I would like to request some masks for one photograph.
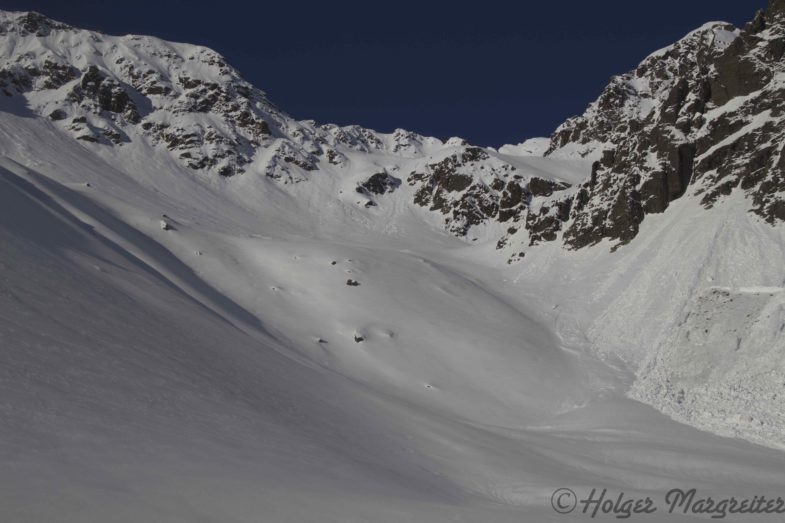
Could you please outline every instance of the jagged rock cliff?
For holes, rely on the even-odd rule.
[[[785,158],[782,153],[785,128],[782,115],[785,110],[785,2],[772,0],[767,10],[759,12],[742,31],[723,23],[708,23],[675,44],[646,58],[635,70],[615,78],[583,115],[567,121],[554,132],[546,156],[582,156],[595,160],[590,175],[576,190],[549,203],[527,221],[534,241],[556,239],[559,230],[565,246],[574,250],[608,239],[617,247],[635,238],[639,226],[648,214],[665,212],[671,202],[687,194],[696,197],[703,206],[710,207],[737,189],[750,201],[750,210],[771,224],[785,220]]]

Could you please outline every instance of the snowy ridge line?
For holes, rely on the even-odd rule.
[[[588,176],[589,163],[578,160],[542,162],[539,149],[500,152],[476,147],[457,137],[444,141],[399,129],[387,134],[363,128],[294,120],[269,102],[262,91],[246,82],[218,53],[204,47],[166,42],[153,37],[131,35],[119,37],[69,27],[32,12],[0,14],[0,43],[6,60],[0,60],[0,86],[7,95],[6,110],[33,114],[49,119],[53,126],[82,146],[118,165],[132,165],[140,155],[153,157],[165,171],[174,169],[187,171],[205,185],[218,186],[222,177],[235,187],[255,185],[254,194],[265,185],[298,199],[306,206],[336,199],[362,223],[392,212],[414,212],[429,221],[440,222],[447,233],[472,241],[494,243],[507,260],[515,261],[528,243],[527,209]]]

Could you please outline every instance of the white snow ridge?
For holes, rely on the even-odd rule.
[[[0,12],[0,522],[530,522],[591,520],[581,507],[562,514],[551,495],[562,487],[585,497],[594,489],[660,503],[649,521],[694,521],[712,514],[668,510],[662,500],[670,488],[693,488],[716,499],[785,496],[785,127],[784,4],[774,0],[743,31],[721,23],[708,24],[614,80],[598,101],[548,137],[493,149],[474,147],[457,137],[444,141],[401,130],[390,133],[292,119],[210,49],[140,36],[112,36],[74,28],[33,13]],[[726,521],[780,521],[782,514],[736,514]]]

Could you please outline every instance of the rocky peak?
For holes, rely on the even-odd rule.
[[[240,173],[253,161],[254,149],[265,140],[271,141],[272,129],[280,126],[284,118],[266,99],[263,93],[249,84],[214,51],[201,47],[163,42],[154,38],[136,36],[116,37],[78,29],[51,20],[37,13],[4,13],[0,14],[4,52],[0,62],[0,85],[7,96],[24,98],[24,105],[43,116],[50,116],[63,130],[86,143],[88,147],[119,146],[139,139],[155,147],[165,147],[188,168],[229,176]]]
[[[766,11],[767,17],[771,20],[777,17],[785,16],[785,0],[769,0],[768,5]]]
[[[782,0],[771,0],[767,11],[761,13],[741,31],[726,23],[707,24],[673,45],[649,56],[633,71],[612,79],[609,85],[583,115],[569,120],[554,132],[546,156],[583,156],[594,160],[593,169],[574,194],[564,195],[545,212],[549,234],[537,240],[557,239],[558,230],[566,247],[577,250],[609,238],[617,248],[634,238],[647,214],[664,212],[672,201],[690,194],[708,208],[735,190],[743,191],[751,203],[751,210],[770,223],[783,219],[783,139],[785,102],[783,53],[785,49],[785,19]],[[542,228],[542,222],[532,217],[530,226]]]
[[[0,34],[4,34],[10,32],[15,32],[21,35],[33,35],[41,37],[47,36],[54,30],[61,31],[74,29],[70,26],[63,23],[54,21],[37,12],[31,11],[30,12],[12,13],[6,13],[5,16],[0,17]]]

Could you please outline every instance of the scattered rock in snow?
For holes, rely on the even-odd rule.
[[[54,121],[59,121],[63,120],[67,118],[67,114],[61,109],[55,109],[49,114],[49,118]]]

